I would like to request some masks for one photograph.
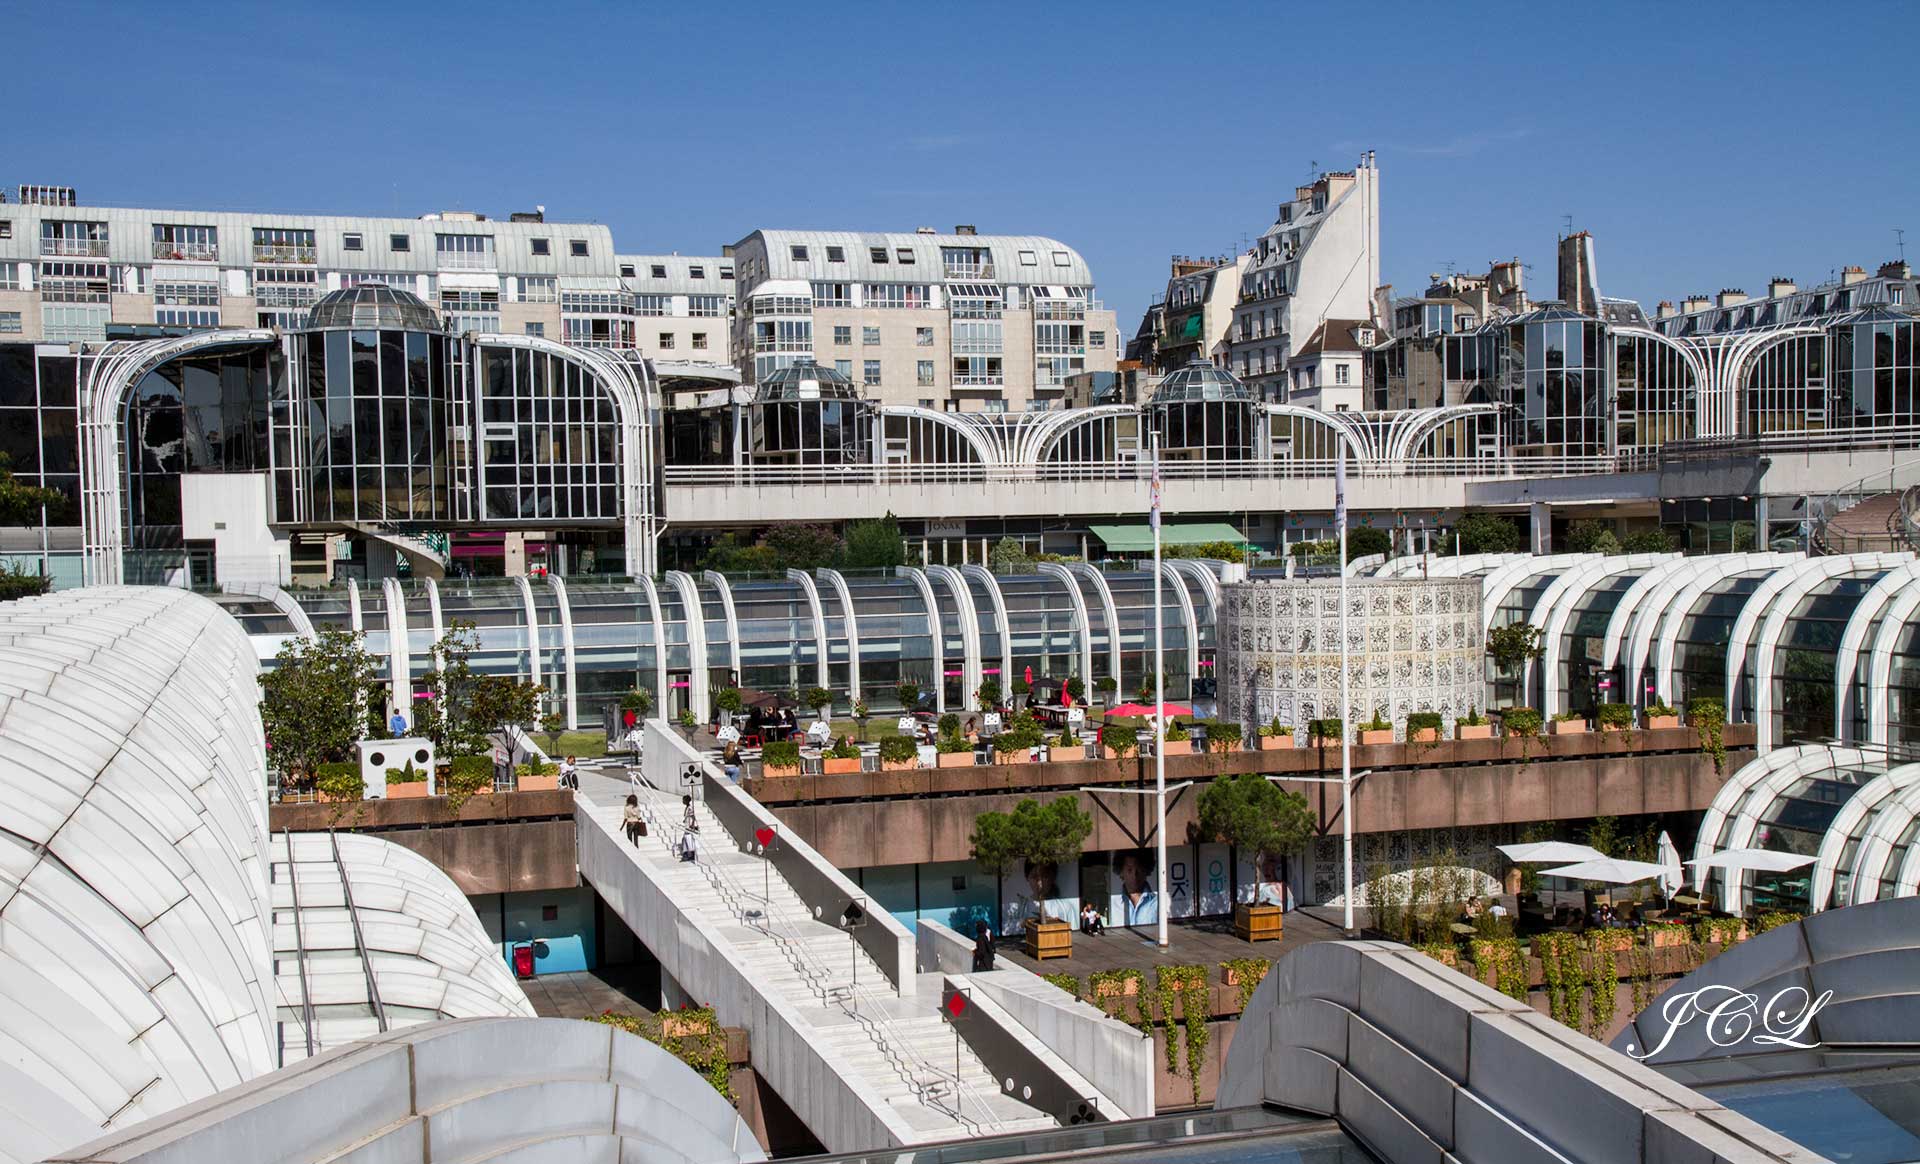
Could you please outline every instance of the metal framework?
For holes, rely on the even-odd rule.
[[[860,659],[860,640],[857,627],[857,619],[849,588],[843,575],[837,570],[823,568],[818,571],[819,577],[826,579],[832,588],[841,607],[843,632],[847,648],[849,675],[848,689],[852,700],[859,700],[863,689],[861,680]],[[737,646],[733,652],[737,659]]]
[[[962,663],[963,705],[966,710],[978,710],[979,704],[977,692],[984,678],[977,612],[973,604],[969,584],[956,568],[942,565],[928,565],[925,569],[929,578],[938,580],[948,587],[954,598],[954,606],[961,633],[964,654]],[[1010,680],[1003,675],[1003,690]]]
[[[705,631],[706,620],[697,585],[691,576],[681,571],[668,571],[663,578],[680,598],[685,612],[685,628],[689,657],[689,707],[697,720],[704,721],[711,712]],[[824,656],[824,632],[821,628],[818,598],[809,580],[805,586],[812,605],[818,639]],[[825,658],[821,662],[821,685],[825,686]],[[658,651],[664,657],[664,644]],[[790,578],[798,572],[789,571]]]
[[[1090,689],[1094,675],[1091,627],[1085,599],[1073,574],[1063,566],[1055,563],[1041,563],[1036,566],[1037,572],[1057,580],[1067,592],[1075,624],[1079,632],[1080,662],[1079,674],[1086,676]],[[1117,684],[1119,680],[1117,673],[1114,677]]]

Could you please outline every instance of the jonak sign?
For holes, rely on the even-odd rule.
[[[1709,1044],[1724,1049],[1748,1043],[1763,1047],[1807,1050],[1820,1046],[1819,1040],[1806,1037],[1812,1020],[1830,1001],[1834,991],[1828,990],[1815,997],[1802,987],[1788,987],[1772,995],[1763,1005],[1759,995],[1719,984],[1663,998],[1659,1019],[1665,1028],[1658,1044],[1643,1053],[1630,1043],[1625,1051],[1637,1060],[1648,1060],[1663,1052],[1682,1028],[1698,1021]]]

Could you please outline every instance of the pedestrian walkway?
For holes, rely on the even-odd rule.
[[[1001,1090],[992,1074],[940,1017],[941,975],[923,975],[904,997],[847,931],[814,916],[806,903],[769,863],[741,848],[703,803],[695,800],[700,859],[690,863],[679,859],[684,809],[677,794],[615,780],[604,766],[581,773],[580,824],[613,839],[683,916],[695,916],[726,945],[711,952],[737,966],[757,993],[780,1002],[805,1025],[808,1044],[826,1064],[859,1085],[853,1094],[885,1107],[890,1137],[905,1145],[1057,1127],[1055,1119]],[[635,848],[621,831],[622,804],[629,791],[640,796],[650,831]],[[802,1080],[783,1081],[783,1056],[755,1067],[784,1095]],[[627,918],[644,942],[672,942],[680,937],[646,933],[642,918]],[[722,1014],[722,1020],[753,1027],[754,1016]],[[655,949],[671,970],[673,951]],[[763,1040],[754,1031],[755,1056],[758,1061]]]

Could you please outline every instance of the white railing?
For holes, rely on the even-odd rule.
[[[1005,377],[1003,373],[996,375],[957,375],[952,378],[952,385],[957,388],[1000,388],[1005,386]]]
[[[943,266],[945,277],[951,280],[961,281],[970,280],[993,280],[997,277],[994,264],[990,262],[973,263],[955,262],[945,262]]]
[[[66,257],[108,257],[109,245],[107,239],[95,239],[52,237],[42,237],[41,244],[41,252],[43,256]]]
[[[255,243],[252,248],[253,261],[257,263],[283,263],[312,264],[317,261],[317,251],[315,246],[310,244],[273,244]]]
[[[174,243],[155,241],[152,245],[153,259],[165,261],[218,261],[218,246],[213,243]]]
[[[841,485],[861,489],[876,484],[1113,481],[1148,481],[1152,470],[1146,461],[1054,462],[1035,465],[997,465],[973,463],[704,466],[667,466],[664,471],[667,484],[681,486],[751,487],[781,485]],[[1652,469],[1652,457],[1624,455],[1617,457],[1521,457],[1501,456],[1412,459],[1404,462],[1348,463],[1350,477],[1456,477],[1494,479],[1603,475]],[[1334,459],[1290,459],[1162,463],[1164,480],[1256,480],[1332,478],[1336,472]]]

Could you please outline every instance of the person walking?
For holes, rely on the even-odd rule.
[[[977,926],[972,958],[972,971],[977,972],[990,971],[994,969],[994,960],[995,956],[993,940],[986,922],[979,922]]]
[[[638,805],[637,796],[631,794],[626,797],[622,820],[624,830],[631,845],[637,848],[638,837],[647,835],[647,825]]]

